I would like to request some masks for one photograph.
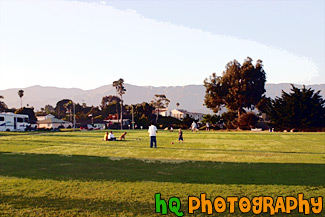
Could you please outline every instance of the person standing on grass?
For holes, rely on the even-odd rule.
[[[197,125],[194,120],[193,123],[191,125],[192,132],[196,132],[197,130]]]
[[[206,122],[206,131],[207,131],[211,130],[208,128],[210,127],[208,122]]]
[[[179,128],[179,138],[178,139],[180,144],[180,142],[181,140],[183,144],[183,134],[181,128]]]
[[[153,122],[151,122],[151,126],[149,126],[148,133],[149,133],[150,141],[150,148],[153,148],[153,143],[154,145],[155,143],[154,148],[157,148],[157,144],[156,137],[157,129],[155,125],[154,126]]]

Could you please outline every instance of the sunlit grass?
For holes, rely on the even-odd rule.
[[[185,213],[188,195],[198,196],[204,192],[212,199],[217,196],[246,196],[250,197],[262,195],[275,196],[294,196],[301,192],[307,197],[325,195],[324,185],[325,181],[325,133],[277,133],[227,132],[196,132],[184,131],[184,143],[177,143],[177,132],[158,131],[158,149],[150,149],[148,133],[144,130],[140,131],[128,131],[127,141],[106,142],[102,141],[104,131],[50,132],[42,132],[0,133],[0,215],[19,216],[155,216],[154,193],[161,193],[165,199],[175,195],[182,200],[182,209]],[[234,215],[225,214],[221,216],[243,216],[239,212]],[[117,137],[122,131],[113,131]]]

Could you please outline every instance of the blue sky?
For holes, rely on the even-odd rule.
[[[177,0],[173,1],[149,0],[138,1],[108,0],[104,1],[86,0],[74,1],[52,0],[43,1],[29,0],[0,0],[0,73],[2,82],[0,89],[21,88],[36,85],[66,87],[76,87],[84,89],[90,89],[109,84],[121,77],[128,83],[137,85],[168,86],[195,84],[202,84],[203,80],[215,72],[220,75],[228,61],[236,59],[242,62],[248,56],[255,60],[259,59],[263,60],[268,83],[288,83],[311,84],[325,83],[325,0],[250,1],[192,0],[187,1]]]

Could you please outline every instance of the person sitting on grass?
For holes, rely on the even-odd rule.
[[[108,141],[108,132],[105,132],[103,141]]]
[[[111,130],[108,136],[108,141],[116,141],[116,137],[115,139],[113,132]]]
[[[127,133],[128,132],[124,132],[119,138],[119,140],[123,140],[124,139],[125,140],[126,139],[125,136]]]

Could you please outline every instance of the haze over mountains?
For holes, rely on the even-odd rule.
[[[37,85],[26,88],[15,88],[3,90],[0,90],[0,95],[4,97],[3,101],[7,104],[10,109],[11,107],[20,108],[20,99],[17,93],[19,89],[24,89],[23,103],[23,107],[28,105],[34,107],[36,111],[48,104],[55,106],[58,101],[64,99],[70,99],[78,103],[85,103],[88,105],[92,105],[96,106],[100,105],[103,96],[116,94],[115,88],[110,85],[106,85],[90,90],[84,90],[76,88],[68,88],[46,87]],[[176,102],[180,103],[179,108],[185,109],[192,112],[211,113],[211,110],[206,108],[203,104],[205,92],[205,87],[202,85],[174,86],[164,87],[140,86],[125,84],[126,93],[123,97],[125,104],[134,104],[144,102],[150,102],[155,94],[165,94],[170,101],[170,109],[176,108]],[[291,85],[286,83],[280,84],[266,84],[266,95],[272,98],[274,98],[281,95],[281,90],[288,92],[290,91]],[[307,88],[311,88],[317,90],[321,90],[321,94],[324,98],[325,94],[325,84],[321,84],[317,85],[306,85]],[[294,85],[301,89],[302,85]]]

